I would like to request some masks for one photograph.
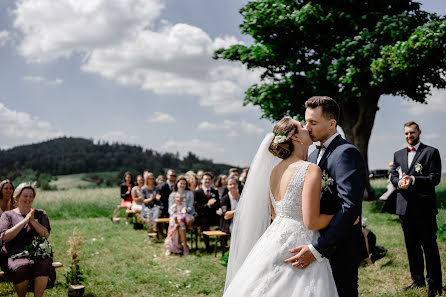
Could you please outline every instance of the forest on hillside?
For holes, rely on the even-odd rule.
[[[182,158],[178,154],[162,153],[149,149],[144,149],[140,146],[114,143],[101,142],[97,143],[89,139],[69,137],[63,137],[39,143],[19,146],[4,150],[0,150],[0,179],[8,178],[14,180],[25,173],[32,173],[36,175],[46,174],[51,176],[81,173],[115,171],[121,174],[128,170],[134,173],[141,173],[147,169],[156,174],[165,174],[167,169],[173,168],[182,173],[192,170],[196,172],[200,169],[218,174],[225,172],[232,166],[224,164],[216,164],[211,160],[199,158],[192,151]]]

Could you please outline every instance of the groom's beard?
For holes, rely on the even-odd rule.
[[[406,139],[407,143],[412,146],[414,146],[419,143],[420,139],[419,137],[411,139]]]

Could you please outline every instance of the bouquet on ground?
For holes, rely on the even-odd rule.
[[[30,245],[26,246],[24,251],[15,255],[14,255],[10,258],[14,259],[21,258],[26,258],[32,260],[43,260],[49,258],[51,258],[52,252],[52,247],[45,235],[38,235],[34,237],[32,242]]]

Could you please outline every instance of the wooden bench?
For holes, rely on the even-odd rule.
[[[222,251],[222,256],[224,255],[226,247],[224,246],[222,242],[222,238],[228,236],[229,234],[219,230],[215,231],[203,231],[202,234],[211,237],[215,237],[214,256],[216,257],[217,254],[218,242],[220,242],[220,246]]]

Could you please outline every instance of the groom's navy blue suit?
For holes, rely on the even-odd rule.
[[[322,171],[334,180],[333,184],[329,190],[322,189],[321,206],[321,213],[335,215],[326,229],[320,230],[320,237],[312,243],[314,248],[324,257],[329,259],[338,291],[340,297],[358,296],[358,268],[361,260],[360,247],[361,241],[364,240],[360,223],[353,225],[357,218],[361,216],[363,195],[364,195],[366,176],[365,163],[358,149],[339,135],[332,140],[318,164]],[[309,157],[310,162],[317,163],[319,150],[315,149]]]

